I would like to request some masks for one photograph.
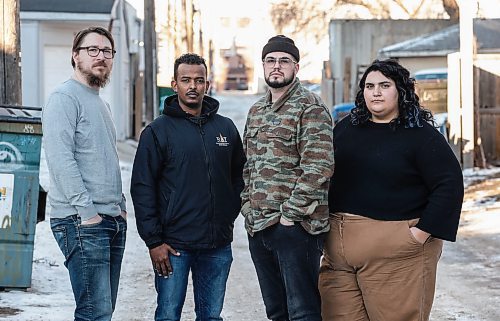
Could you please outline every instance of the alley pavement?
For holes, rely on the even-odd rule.
[[[493,169],[482,176],[468,173],[467,178],[478,176],[477,181],[469,189],[462,214],[459,236],[456,243],[446,242],[442,258],[439,264],[436,297],[431,317],[432,321],[452,320],[457,321],[500,321],[500,280],[498,274],[500,263],[498,252],[500,241],[500,169]],[[25,290],[10,290],[0,293],[0,321],[72,321],[74,303],[67,270],[64,266],[64,259],[52,235],[47,217],[45,221],[38,223],[36,228],[32,275],[32,287]],[[154,276],[147,248],[137,233],[135,217],[130,196],[130,178],[137,141],[127,140],[117,144],[122,173],[123,189],[127,199],[128,215],[128,232],[117,304],[113,320],[122,321],[153,321],[156,302],[156,294],[154,286]],[[241,215],[235,223],[233,249],[233,262],[229,277],[222,317],[227,321],[266,321],[264,308],[254,267],[249,254],[247,236]],[[220,113],[232,119],[242,135],[248,108],[259,96],[228,93],[216,97],[221,103]],[[192,287],[190,283],[182,316],[182,321],[195,321]],[[46,184],[47,169],[41,166],[42,184]]]

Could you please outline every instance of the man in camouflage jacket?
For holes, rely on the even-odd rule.
[[[319,97],[303,87],[296,76],[299,69],[299,51],[292,39],[279,35],[270,39],[263,49],[262,55],[265,79],[270,88],[265,97],[261,98],[249,111],[244,136],[244,146],[247,158],[243,173],[245,187],[242,193],[242,213],[245,218],[245,226],[249,235],[249,246],[266,308],[267,317],[271,320],[321,320],[318,286],[319,265],[324,233],[329,230],[327,197],[329,180],[333,172],[332,120],[329,112]]]

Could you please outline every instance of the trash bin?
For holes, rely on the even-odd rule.
[[[41,118],[41,108],[0,105],[0,288],[27,288],[31,286],[32,265],[35,229],[37,218],[39,191],[39,170],[42,135]]]
[[[166,98],[172,95],[176,94],[176,92],[171,88],[173,87],[163,87],[159,86],[157,87],[158,91],[158,97],[160,97],[159,102],[159,114],[160,116],[163,112],[164,106],[164,102]]]

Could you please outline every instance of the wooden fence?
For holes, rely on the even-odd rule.
[[[485,157],[488,164],[496,165],[500,165],[500,107],[494,108],[479,108],[480,128],[480,132],[481,142],[484,152]]]

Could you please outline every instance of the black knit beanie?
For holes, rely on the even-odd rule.
[[[291,55],[296,59],[296,62],[299,62],[300,58],[299,49],[295,45],[293,40],[283,35],[278,35],[269,39],[268,43],[263,47],[262,54],[262,59],[264,59],[267,54],[271,52],[277,52],[277,51],[289,53]]]

